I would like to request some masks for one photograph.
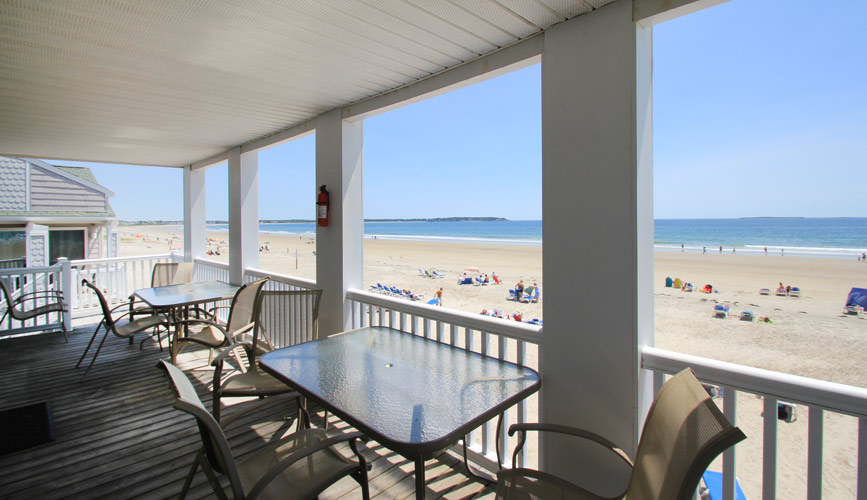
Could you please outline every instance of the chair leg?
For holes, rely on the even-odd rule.
[[[108,329],[106,328],[102,339],[99,344],[95,353],[90,363],[84,373],[81,380],[83,381],[89,371],[95,362],[102,347],[104,343],[108,336]]]
[[[218,498],[222,500],[228,500],[223,489],[210,466],[204,456],[202,452],[199,452],[198,460],[202,467],[207,477],[209,482]]]
[[[62,312],[60,317],[62,330],[66,342],[68,345],[69,341],[67,331],[64,319],[64,314],[66,314]]]
[[[80,358],[74,368],[78,368],[85,357],[97,335],[100,327],[102,327],[104,323],[103,319],[97,326],[84,352]]]
[[[196,456],[193,461],[192,465],[186,478],[181,491],[178,497],[178,500],[184,500],[193,480],[198,468],[199,464],[199,458],[201,455],[201,450]]]

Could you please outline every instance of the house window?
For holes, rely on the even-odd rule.
[[[26,231],[6,231],[0,230],[0,269],[26,267]]]
[[[57,261],[59,257],[65,257],[70,260],[85,259],[85,231],[80,228],[75,230],[49,230],[49,237],[50,256],[49,265],[54,265]]]

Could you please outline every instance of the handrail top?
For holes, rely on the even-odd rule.
[[[272,280],[296,286],[312,288],[316,288],[318,283],[314,280],[312,280],[264,270],[250,267],[245,269],[245,273],[259,278],[269,276]]]
[[[13,275],[36,274],[51,272],[55,273],[60,272],[61,268],[60,262],[52,266],[42,267],[5,268],[0,270],[0,275]]]
[[[641,349],[641,364],[644,369],[675,373],[687,367],[693,368],[697,378],[737,389],[741,391],[774,397],[781,400],[817,406],[860,417],[867,417],[867,388],[859,387],[800,376],[675,352],[644,345]]]
[[[201,257],[194,258],[194,262],[209,265],[216,268],[229,271],[230,267],[229,264],[208,259]]]
[[[151,260],[171,258],[173,254],[167,254],[140,255],[138,256],[114,257],[95,259],[82,259],[69,261],[72,266],[81,265],[106,263],[117,262],[124,262],[140,260]]]
[[[418,304],[357,289],[349,289],[346,294],[349,299],[389,308],[398,311],[414,314],[435,320],[458,324],[472,329],[538,344],[543,343],[542,327],[523,323],[504,320],[466,312],[443,308],[425,304]]]

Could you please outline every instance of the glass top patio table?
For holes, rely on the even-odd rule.
[[[260,365],[267,371],[389,449],[415,461],[417,498],[424,498],[424,460],[436,456],[474,429],[538,390],[541,384],[538,373],[528,368],[385,327],[368,327],[273,351],[260,357]]]
[[[133,294],[153,308],[173,308],[232,298],[240,287],[219,281],[205,281],[136,290]]]

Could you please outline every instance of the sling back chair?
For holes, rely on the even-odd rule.
[[[128,310],[118,316],[114,315],[116,311],[129,307],[128,301],[111,308],[101,290],[86,279],[82,279],[82,284],[92,290],[96,294],[104,317],[97,326],[84,352],[74,368],[78,368],[84,359],[92,345],[101,327],[104,327],[104,334],[82,378],[83,379],[93,365],[110,331],[117,337],[129,339],[129,343],[133,344],[135,334],[151,329],[156,332],[157,341],[159,341],[159,329],[164,328],[168,331],[169,323],[166,317],[160,314],[153,314],[133,320],[121,325],[117,322],[130,314]],[[145,338],[140,345],[142,349]]]
[[[266,444],[241,463],[237,463],[221,426],[204,407],[189,379],[179,368],[161,359],[156,366],[166,373],[175,396],[174,408],[194,416],[204,446],[197,452],[178,499],[184,499],[198,468],[202,468],[218,498],[227,498],[215,474],[227,475],[233,499],[314,499],[320,493],[345,476],[350,476],[360,484],[363,499],[369,500],[368,464],[358,450],[357,442],[363,439],[363,434],[356,432],[328,437],[323,429],[303,429]],[[348,443],[357,460],[350,460],[332,448],[339,443]],[[242,413],[237,413],[223,421],[224,427]]]
[[[179,336],[172,344],[171,357],[173,364],[182,349],[189,343],[196,343],[208,347],[211,351],[209,358],[209,363],[213,361],[214,350],[226,347],[230,345],[243,335],[251,332],[255,323],[254,311],[258,295],[269,278],[265,277],[245,284],[238,289],[232,300],[228,317],[226,323],[222,324],[215,319],[186,319],[175,321],[174,325],[178,332],[183,328],[195,325],[203,325],[202,329],[197,332],[183,337]]]
[[[0,318],[0,325],[7,315],[20,322],[55,313],[60,313],[60,321],[62,332],[68,344],[68,338],[64,318],[68,311],[64,304],[62,291],[56,290],[40,290],[20,295],[15,297],[4,279],[0,278],[0,283],[6,304],[6,310]],[[23,305],[29,302],[34,303],[30,309],[24,309]]]
[[[154,288],[166,286],[183,284],[192,282],[194,263],[190,262],[185,262],[181,263],[157,263],[153,265],[151,287]],[[131,316],[132,320],[136,315],[151,314],[155,311],[145,304],[135,305],[136,297],[134,293],[129,297]]]
[[[731,425],[697,380],[691,369],[685,369],[667,381],[656,396],[649,410],[638,446],[634,464],[624,451],[608,440],[592,432],[559,425],[533,424],[515,424],[510,427],[509,435],[519,432],[519,442],[513,454],[513,464],[525,440],[527,431],[549,431],[591,440],[609,449],[633,468],[625,492],[613,498],[627,498],[631,500],[689,500],[694,498],[700,478],[713,459],[725,450],[746,438],[741,430]],[[539,471],[516,468],[503,470],[498,473],[497,498],[510,500],[567,498],[598,499],[602,497],[555,476]]]
[[[220,422],[221,397],[260,397],[282,395],[290,398],[299,399],[300,395],[284,383],[265,372],[259,366],[258,359],[260,355],[274,349],[273,345],[266,332],[280,328],[286,330],[287,338],[312,340],[316,338],[318,326],[318,315],[321,290],[268,291],[264,290],[259,294],[254,313],[256,319],[251,342],[236,342],[226,348],[213,360],[212,364],[215,368],[213,382],[213,413],[216,420]],[[228,355],[238,348],[242,348],[246,353],[247,364],[239,366],[240,370],[222,380],[224,363]],[[308,425],[310,419],[305,415]]]

